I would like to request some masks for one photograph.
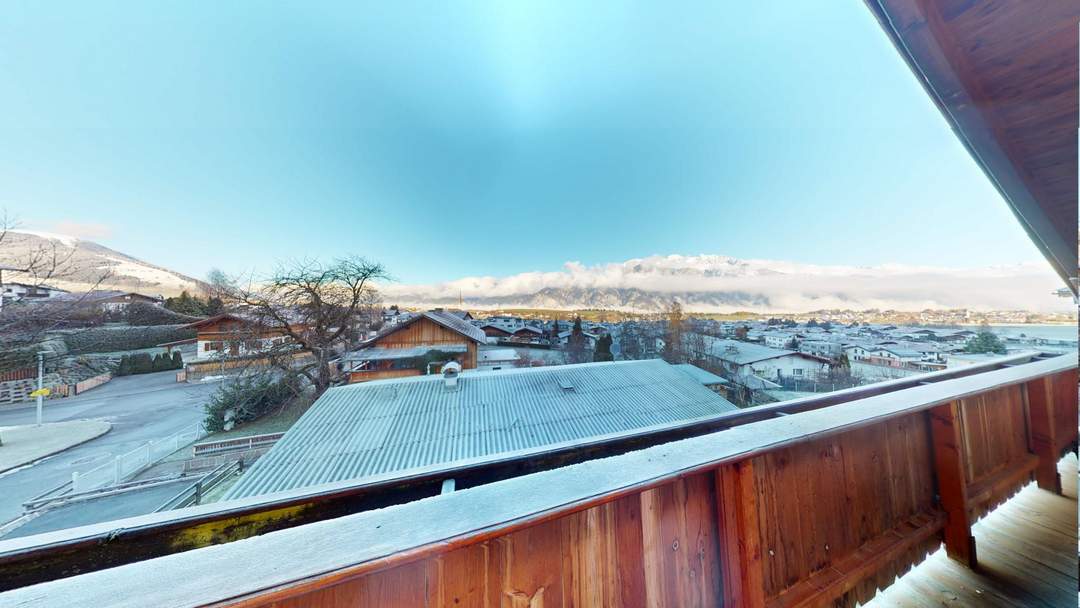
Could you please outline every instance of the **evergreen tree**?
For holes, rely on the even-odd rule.
[[[846,352],[842,352],[836,364],[836,368],[850,370],[851,366],[850,361]]]
[[[990,330],[988,325],[984,325],[978,332],[976,336],[969,341],[964,350],[969,353],[983,353],[1006,354],[1006,348],[997,335]]]
[[[597,341],[593,357],[593,361],[613,361],[614,357],[611,351],[612,339],[610,335],[605,335],[600,337]]]
[[[115,374],[117,376],[124,376],[132,374],[131,367],[131,361],[129,355],[122,355],[120,362]]]
[[[153,361],[149,354],[145,353],[138,353],[132,357],[132,374],[139,374],[148,373],[153,371]]]
[[[176,370],[180,370],[184,368],[184,364],[180,350],[172,351],[172,369]]]
[[[224,311],[224,305],[221,297],[210,297],[204,307],[204,313],[208,316],[212,316],[220,314]]]
[[[566,348],[568,363],[580,363],[587,362],[588,356],[586,345],[586,341],[580,317],[576,317],[571,332]]]
[[[180,296],[167,298],[164,305],[166,309],[182,314],[193,316],[202,316],[206,314],[206,306],[198,298],[192,297],[186,290],[181,292]]]

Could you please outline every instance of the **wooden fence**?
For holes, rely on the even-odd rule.
[[[102,385],[108,382],[112,379],[112,375],[109,373],[105,373],[79,382],[74,385],[74,394],[79,394]]]
[[[10,370],[0,372],[0,382],[4,382],[36,378],[37,374],[37,368],[30,366],[28,367]]]

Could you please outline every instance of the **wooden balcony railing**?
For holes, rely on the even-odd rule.
[[[30,606],[69,602],[105,605],[119,593],[130,593],[139,605],[347,606],[471,606],[650,605],[814,606],[863,601],[944,541],[949,555],[970,565],[978,561],[970,524],[1033,478],[1047,491],[1060,489],[1054,464],[1077,438],[1077,360],[1073,354],[897,390],[827,407],[764,419],[725,430],[385,508],[289,528],[264,535],[20,589],[0,597]],[[95,551],[58,532],[56,537],[24,539],[18,547],[0,543],[0,558],[22,567],[55,554],[42,546],[51,540],[70,554]],[[239,534],[224,520],[183,528],[186,535]],[[135,517],[130,526],[164,525]],[[277,510],[304,510],[277,503]],[[79,532],[85,540],[101,530]]]
[[[417,376],[421,375],[421,371],[416,369],[388,369],[380,370],[377,369],[373,370],[366,370],[352,371],[348,372],[349,379],[349,383],[355,383],[386,379]]]

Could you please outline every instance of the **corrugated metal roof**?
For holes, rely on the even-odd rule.
[[[685,373],[659,359],[529,368],[490,372],[467,372],[459,377],[456,391],[447,389],[440,375],[376,381],[330,389],[303,415],[277,444],[232,487],[224,498],[238,498],[350,479],[358,479],[530,449],[684,422],[737,409]]]
[[[747,342],[705,336],[705,341],[709,355],[737,365],[744,365],[789,355],[804,356],[796,351],[781,349],[777,349]]]
[[[687,363],[685,364],[678,364],[674,365],[675,368],[689,375],[696,380],[704,385],[721,384],[730,384],[730,382],[722,377],[692,364]]]

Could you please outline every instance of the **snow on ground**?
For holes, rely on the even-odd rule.
[[[75,247],[80,239],[72,236],[48,232],[40,231],[20,230],[10,230],[10,232],[15,233],[31,235],[50,240],[57,241],[68,247]]]

